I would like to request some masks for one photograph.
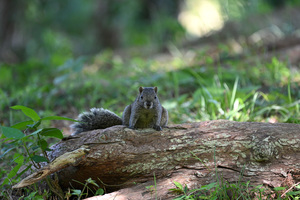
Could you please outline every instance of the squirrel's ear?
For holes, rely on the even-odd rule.
[[[156,94],[157,92],[157,87],[154,87],[154,90]]]
[[[139,87],[139,91],[141,94],[144,88],[143,87]]]

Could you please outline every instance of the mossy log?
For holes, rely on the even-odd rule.
[[[70,187],[70,183],[74,187],[81,187],[74,180],[84,183],[86,179],[91,178],[111,193],[97,199],[152,199],[156,196],[160,199],[172,199],[175,195],[170,193],[168,189],[175,188],[173,181],[179,182],[191,189],[217,181],[218,175],[230,183],[238,181],[250,181],[251,185],[263,184],[269,187],[288,186],[300,181],[300,124],[277,123],[237,122],[222,120],[205,122],[171,125],[161,131],[156,131],[152,129],[133,130],[122,126],[116,126],[101,130],[96,130],[82,133],[74,137],[67,138],[53,146],[50,157],[52,161],[66,154],[80,149],[85,155],[79,154],[78,159],[68,162],[63,162],[63,166],[55,167],[58,171],[59,183],[63,188]],[[153,186],[152,189],[146,189],[147,186]]]

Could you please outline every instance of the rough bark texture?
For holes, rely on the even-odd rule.
[[[171,199],[175,196],[169,193],[167,189],[174,188],[173,181],[179,182],[193,188],[216,181],[216,167],[219,175],[229,182],[242,181],[251,181],[251,185],[264,184],[271,187],[288,186],[300,180],[300,125],[296,124],[241,122],[235,122],[222,120],[177,125],[173,125],[159,132],[152,129],[132,130],[122,126],[117,126],[102,130],[96,130],[79,134],[77,138],[68,138],[52,147],[53,151],[51,157],[53,159],[65,153],[84,147],[90,152],[75,166],[69,166],[59,172],[60,185],[64,187],[69,187],[70,183],[75,187],[76,183],[72,179],[83,182],[90,177],[95,180],[100,179],[108,192],[117,191],[97,199],[152,199],[157,195],[159,199]],[[146,186],[154,185],[154,178],[156,182],[156,192],[151,189],[146,189]]]

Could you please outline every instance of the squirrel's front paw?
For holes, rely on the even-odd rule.
[[[129,129],[136,129],[132,126],[128,126]]]
[[[157,125],[153,125],[155,126],[153,128],[158,131],[161,131],[162,129],[162,127]]]

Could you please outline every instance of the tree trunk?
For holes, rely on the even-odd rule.
[[[167,190],[175,187],[173,181],[179,182],[190,189],[199,187],[216,181],[220,176],[230,183],[240,180],[244,182],[249,181],[251,185],[264,184],[271,187],[285,186],[289,187],[300,180],[300,125],[279,123],[275,124],[250,122],[237,122],[222,120],[212,121],[169,126],[162,131],[156,131],[152,129],[132,130],[122,126],[116,126],[102,130],[96,130],[79,134],[77,137],[70,137],[54,145],[50,156],[52,160],[64,154],[80,149],[86,155],[80,154],[79,158],[61,166],[56,167],[61,186],[65,188],[70,186],[79,187],[74,180],[84,183],[86,179],[91,178],[95,180],[109,192],[118,191],[111,194],[104,195],[101,199],[152,199],[156,196],[160,199],[170,199],[175,196]],[[154,186],[147,190],[145,186]]]

